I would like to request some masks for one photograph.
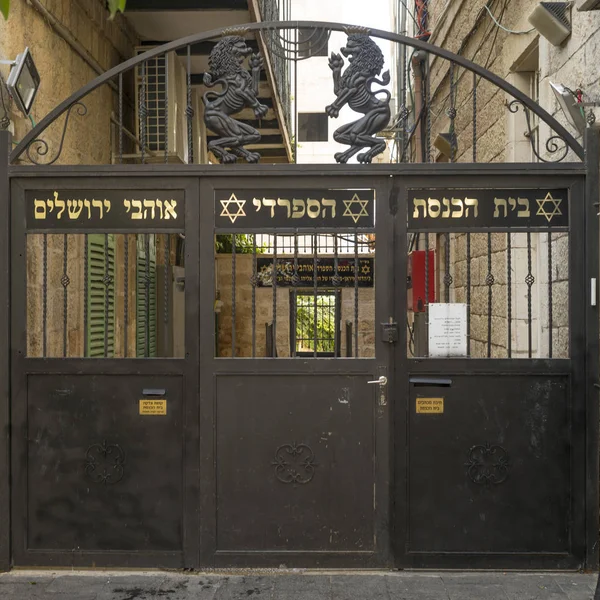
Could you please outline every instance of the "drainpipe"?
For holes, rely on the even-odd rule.
[[[423,121],[424,117],[423,112],[423,98],[422,87],[423,77],[421,57],[419,52],[416,52],[412,60],[412,68],[414,77],[415,111],[415,119],[419,119],[419,123],[420,135],[414,136],[415,142],[416,154],[415,162],[423,162]]]
[[[407,103],[407,95],[406,97],[407,85],[406,79],[407,77],[406,69],[407,53],[407,47],[402,45],[399,59],[400,69],[397,92],[398,103],[405,108]],[[406,28],[407,12],[407,3],[401,0],[399,8],[400,12],[397,18],[397,33],[403,35],[407,34]],[[400,136],[400,142],[397,153],[397,162],[401,162],[402,158],[401,148],[403,150],[406,142],[406,132],[403,127]],[[395,112],[399,113],[398,106]]]

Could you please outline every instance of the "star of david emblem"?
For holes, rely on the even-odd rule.
[[[228,200],[219,200],[223,208],[222,213],[221,211],[220,216],[228,217],[233,224],[238,217],[242,217],[247,216],[243,208],[247,200],[240,200],[232,193]],[[237,210],[235,212],[231,212],[230,207],[231,204],[237,206]]]
[[[563,199],[554,199],[551,193],[549,192],[544,199],[535,199],[538,204],[538,209],[536,215],[543,215],[549,223],[555,215],[563,215],[559,207]],[[545,207],[549,204],[549,210]]]
[[[350,216],[356,224],[360,218],[364,216],[368,217],[367,209],[369,200],[361,200],[358,195],[359,194],[354,194],[351,200],[344,200],[345,210],[342,216]],[[357,213],[354,207],[357,206],[358,211]]]
[[[370,266],[367,264],[366,264],[362,266],[361,270],[362,274],[364,274],[366,275],[370,273]]]

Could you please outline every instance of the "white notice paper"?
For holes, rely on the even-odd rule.
[[[429,305],[429,357],[462,357],[467,356],[467,304],[433,303]]]

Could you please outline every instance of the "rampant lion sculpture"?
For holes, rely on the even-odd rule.
[[[380,74],[384,64],[383,53],[365,30],[355,34],[346,29],[348,36],[347,44],[340,52],[349,59],[349,66],[342,75],[344,60],[339,54],[332,53],[328,63],[333,73],[335,101],[325,109],[329,117],[337,118],[342,107],[346,104],[353,110],[364,115],[360,120],[342,126],[334,132],[334,138],[337,142],[351,146],[348,150],[334,154],[337,163],[346,163],[351,157],[364,148],[371,148],[366,152],[358,154],[357,159],[360,163],[370,163],[374,157],[385,150],[386,144],[384,139],[375,135],[387,126],[391,116],[389,104],[391,93],[382,89],[371,91],[371,84],[387,85],[390,81],[389,70],[383,73],[381,80],[375,78]],[[377,94],[386,94],[384,99],[377,98]]]
[[[239,156],[251,163],[257,163],[261,157],[260,153],[248,151],[243,145],[259,143],[261,137],[260,132],[250,125],[235,120],[232,116],[247,107],[252,109],[257,118],[265,117],[268,107],[260,103],[257,98],[260,72],[262,65],[262,59],[259,54],[252,54],[252,49],[248,47],[241,35],[226,35],[216,44],[209,56],[209,72],[204,74],[203,83],[209,88],[219,84],[223,87],[221,92],[208,91],[204,94],[203,101],[205,106],[204,121],[208,129],[220,137],[208,143],[208,147],[222,163],[234,163]],[[242,66],[246,56],[250,56],[249,62],[250,72]]]

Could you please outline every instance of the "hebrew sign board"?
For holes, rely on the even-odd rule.
[[[338,258],[336,281],[336,267],[334,258],[317,258],[317,275],[316,279],[317,287],[355,287],[355,258]],[[295,270],[294,258],[277,258],[277,286],[292,287],[314,287],[314,258],[297,258],[297,270]],[[358,258],[358,273],[356,280],[358,287],[374,287],[374,258]],[[262,287],[272,286],[273,280],[273,258],[257,258],[257,286]],[[297,276],[293,277],[296,271]]]
[[[184,229],[184,191],[173,191],[145,190],[138,192],[131,190],[46,190],[44,191],[27,191],[25,196],[26,208],[26,222],[28,230],[99,230],[103,231],[137,229]]]
[[[435,230],[440,228],[461,227],[567,227],[569,222],[568,218],[568,190],[530,189],[410,189],[408,193],[408,218],[409,228]]]
[[[215,220],[217,228],[232,230],[249,230],[265,228],[303,228],[340,227],[349,229],[360,228],[372,228],[374,224],[374,190],[341,190],[337,189],[315,190],[300,189],[296,190],[285,189],[281,190],[237,190],[216,190],[215,195]]]

